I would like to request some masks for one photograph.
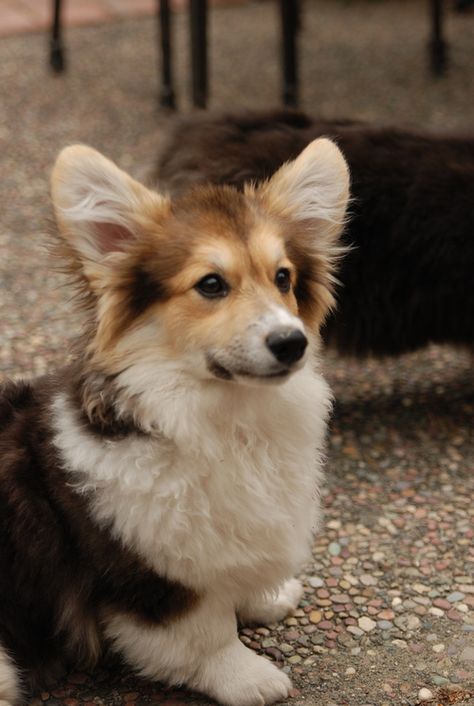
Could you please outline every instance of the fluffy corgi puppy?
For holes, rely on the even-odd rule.
[[[0,389],[0,704],[17,703],[27,678],[40,682],[60,664],[94,664],[106,644],[141,675],[198,690],[228,706],[260,706],[287,697],[291,681],[270,662],[247,649],[238,639],[237,620],[263,623],[283,618],[297,606],[303,588],[293,576],[306,556],[317,517],[322,452],[331,395],[316,366],[320,326],[333,302],[333,267],[342,250],[338,242],[348,198],[348,170],[340,151],[330,140],[318,139],[259,188],[201,187],[174,201],[139,184],[98,153],[85,146],[69,146],[59,156],[52,175],[52,197],[57,221],[57,248],[77,289],[88,320],[71,367],[32,382],[7,383]]]

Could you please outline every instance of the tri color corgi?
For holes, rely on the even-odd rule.
[[[318,505],[325,432],[332,396],[318,369],[319,329],[334,301],[335,266],[342,250],[339,240],[348,200],[349,175],[342,153],[330,140],[317,139],[258,188],[249,183],[242,192],[230,186],[200,186],[175,200],[145,188],[92,148],[69,146],[59,156],[52,174],[52,198],[57,224],[56,245],[87,321],[72,364],[54,374],[33,381],[7,382],[0,389],[0,705],[18,704],[30,684],[40,684],[62,666],[94,665],[105,647],[120,654],[133,670],[149,678],[195,689],[228,706],[262,706],[287,697],[291,680],[267,659],[252,652],[238,638],[237,623],[273,623],[297,608],[303,587],[293,576],[306,558],[320,511]]]

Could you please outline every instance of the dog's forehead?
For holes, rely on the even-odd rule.
[[[224,269],[234,264],[236,259],[243,266],[244,261],[262,264],[277,262],[285,256],[285,249],[281,223],[277,219],[261,209],[257,203],[232,187],[205,186],[195,188],[174,203],[172,211],[173,227],[177,237],[188,240],[190,252],[201,258],[220,263]]]

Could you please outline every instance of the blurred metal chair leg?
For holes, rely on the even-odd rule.
[[[431,38],[429,42],[430,62],[432,72],[438,76],[442,75],[447,67],[447,45],[444,38],[443,25],[443,0],[430,0],[430,4],[432,25],[432,31]]]
[[[57,73],[63,72],[65,68],[65,62],[64,49],[62,43],[61,20],[62,0],[53,0],[53,22],[50,43],[50,65],[53,71]]]
[[[206,108],[208,87],[208,62],[207,39],[208,34],[207,27],[208,13],[207,0],[189,0],[190,26],[191,62],[192,86],[192,99],[195,107]]]
[[[282,34],[282,53],[283,75],[283,93],[282,98],[285,105],[293,107],[297,106],[298,102],[298,91],[299,87],[298,80],[297,34],[300,27],[300,4],[299,0],[280,0],[280,14]]]
[[[173,86],[171,34],[172,30],[171,23],[171,16],[169,0],[157,0],[157,8],[158,30],[161,43],[161,70],[162,80],[160,102],[162,106],[175,109],[175,95]]]

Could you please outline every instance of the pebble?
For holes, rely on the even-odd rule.
[[[447,611],[446,615],[449,620],[456,621],[462,621],[462,614],[454,608],[452,608],[448,611]]]
[[[409,631],[417,629],[420,625],[420,619],[415,615],[407,614],[403,614],[405,615],[398,616],[394,619],[394,623],[397,627],[403,631]]]
[[[328,547],[328,550],[332,557],[333,556],[339,556],[340,553],[342,548],[340,544],[336,542],[331,542]]]
[[[373,630],[376,626],[376,622],[365,616],[364,616],[360,618],[359,617],[358,624],[359,628],[363,630],[365,632],[369,632]]]
[[[288,658],[288,662],[291,664],[298,664],[302,661],[302,657],[300,655],[296,654]]]
[[[322,578],[314,576],[315,577],[310,577],[308,580],[309,585],[313,588],[320,588],[324,586],[324,581]]]
[[[347,627],[347,632],[348,632],[357,637],[361,637],[364,633],[364,632],[361,628],[352,625]]]
[[[283,654],[288,655],[294,653],[294,649],[293,646],[287,643],[280,643],[278,647]]]
[[[466,646],[462,651],[460,655],[460,660],[463,661],[469,661],[474,662],[474,646]]]
[[[346,594],[333,594],[331,597],[331,601],[335,603],[339,603],[343,604],[350,603],[350,597]]]
[[[432,646],[432,650],[436,653],[440,653],[444,651],[445,649],[445,645],[441,643],[439,643]]]
[[[429,701],[434,699],[434,695],[432,691],[425,687],[424,687],[419,690],[418,695],[418,699],[421,701]]]
[[[322,614],[320,611],[314,610],[310,612],[309,617],[310,622],[314,624],[319,624],[322,619]]]
[[[377,579],[372,575],[368,574],[364,574],[360,576],[360,582],[365,586],[375,586],[377,583]]]
[[[463,593],[459,591],[457,591],[450,593],[446,598],[446,599],[449,603],[453,603],[462,601],[465,597],[465,593]]]

